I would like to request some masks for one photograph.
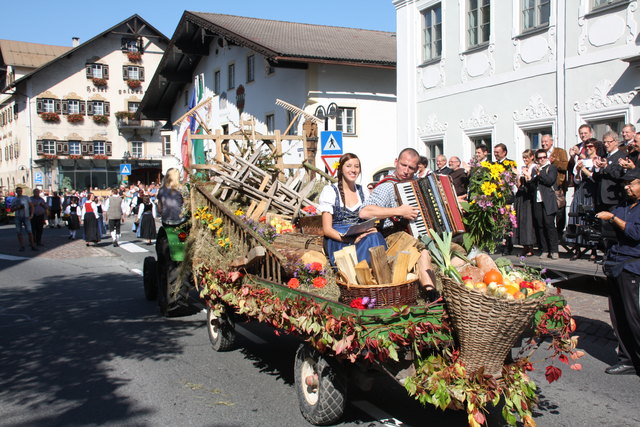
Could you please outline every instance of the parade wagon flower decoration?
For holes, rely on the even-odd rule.
[[[465,213],[464,220],[467,231],[464,236],[464,243],[467,248],[476,247],[480,250],[485,250],[492,253],[501,240],[512,234],[512,229],[517,227],[516,212],[511,204],[517,177],[514,171],[516,167],[515,162],[506,160],[502,163],[492,163],[485,161],[471,169],[469,182],[469,201],[462,203]]]
[[[194,219],[200,220],[201,225],[202,224],[212,231],[214,236],[215,244],[221,248],[226,249],[231,248],[232,244],[229,238],[224,236],[224,226],[222,218],[216,216],[209,212],[209,208],[207,206],[203,206],[196,209],[193,215]]]
[[[293,277],[289,280],[287,284],[289,288],[296,289],[300,288],[302,286],[303,289],[309,289],[313,288],[320,289],[325,287],[327,283],[327,279],[324,277],[326,272],[323,265],[318,262],[312,262],[314,263],[292,265],[289,269],[293,271]]]

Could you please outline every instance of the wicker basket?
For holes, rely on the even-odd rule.
[[[501,376],[502,367],[508,354],[516,341],[531,321],[534,314],[542,302],[544,298],[527,298],[519,300],[507,300],[503,298],[498,298],[478,291],[470,289],[447,278],[443,278],[444,285],[443,290],[447,310],[452,320],[453,326],[458,338],[461,351],[460,360],[467,368],[469,374],[484,366],[486,373],[497,377]]]
[[[367,285],[346,284],[338,280],[337,283],[340,290],[339,302],[349,305],[353,299],[364,297],[375,298],[374,308],[402,305],[414,305],[417,299],[419,286],[419,281],[416,279],[395,284]]]
[[[317,215],[315,216],[305,216],[299,218],[299,226],[302,233],[311,235],[324,236],[322,224],[322,215]]]

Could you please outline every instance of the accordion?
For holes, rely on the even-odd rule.
[[[429,235],[428,229],[432,229],[439,234],[450,232],[454,235],[465,232],[462,214],[451,179],[448,175],[429,174],[424,178],[396,183],[395,189],[399,204],[405,204],[417,208],[419,212],[417,218],[409,223],[410,234],[417,238],[424,234]]]

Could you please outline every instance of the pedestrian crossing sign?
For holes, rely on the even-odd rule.
[[[321,144],[321,155],[343,155],[343,140],[341,131],[322,131],[320,140]]]
[[[131,175],[131,164],[120,164],[120,175]]]

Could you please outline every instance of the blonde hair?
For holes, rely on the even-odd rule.
[[[179,177],[179,173],[178,169],[174,168],[170,168],[164,177],[162,186],[165,187],[177,190],[181,187],[181,185]]]

